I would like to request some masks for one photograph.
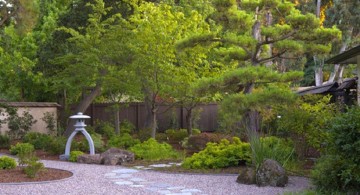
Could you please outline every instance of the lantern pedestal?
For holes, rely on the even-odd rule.
[[[69,118],[74,119],[76,119],[77,120],[75,126],[74,124],[75,129],[69,137],[67,141],[65,150],[65,154],[59,156],[60,160],[68,160],[70,156],[70,152],[71,146],[72,141],[76,134],[80,132],[84,135],[88,142],[89,143],[90,155],[94,155],[95,153],[95,149],[93,141],[90,135],[86,130],[85,128],[86,126],[84,120],[91,117],[87,116],[88,115],[82,115],[84,114],[80,112],[76,115],[74,115]]]

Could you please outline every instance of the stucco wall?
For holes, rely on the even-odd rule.
[[[36,123],[33,124],[30,131],[44,133],[48,134],[51,133],[47,128],[47,124],[46,123],[42,118],[44,118],[44,113],[49,113],[53,114],[56,123],[57,121],[57,109],[59,105],[55,103],[44,103],[22,102],[17,102],[15,103],[7,102],[8,106],[16,108],[19,116],[23,116],[24,111],[28,112],[33,116],[33,120],[36,120]],[[7,122],[3,124],[1,124],[0,131],[1,134],[5,134],[9,130]],[[9,116],[6,113],[4,117],[4,115],[0,116],[0,119],[3,120]]]

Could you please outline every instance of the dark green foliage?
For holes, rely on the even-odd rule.
[[[24,137],[23,142],[32,144],[35,148],[36,149],[40,149],[45,150],[48,148],[52,141],[52,137],[46,134],[35,132],[28,132]]]
[[[360,108],[355,107],[350,109],[336,118],[333,123],[331,123],[329,130],[331,138],[327,144],[327,155],[324,155],[317,163],[312,173],[312,179],[317,188],[317,189],[329,192],[335,191],[350,192],[356,192],[360,191],[360,149]]]
[[[27,166],[23,169],[26,175],[31,178],[35,178],[39,172],[43,170],[44,168],[44,164],[34,159],[35,160],[30,161]]]
[[[90,134],[91,137],[93,141],[95,149],[98,152],[100,152],[104,151],[104,143],[101,135],[97,133],[92,133],[94,134]],[[80,142],[77,142],[75,148],[84,152],[89,151],[89,144],[86,138],[84,137],[83,137]]]
[[[183,140],[184,138],[188,136],[187,130],[185,129],[179,129],[177,130],[173,129],[169,129],[165,131],[165,133],[167,136],[169,141],[172,142],[179,142]]]
[[[123,134],[116,136],[111,137],[109,141],[108,139],[108,146],[111,147],[115,147],[120,148],[127,149],[135,145],[140,143],[140,140],[136,139],[134,139],[131,135],[127,133],[123,133]]]
[[[104,136],[108,139],[109,139],[113,136],[115,135],[115,129],[113,125],[111,123],[107,122],[99,122],[94,128],[96,133],[100,134]]]
[[[33,117],[29,112],[25,111],[23,112],[23,116],[20,116],[16,113],[13,114],[9,113],[8,122],[8,126],[10,130],[8,133],[11,138],[16,139],[20,139],[29,131],[30,131],[33,124],[36,123],[36,120],[33,120]]]
[[[10,138],[6,135],[1,135],[0,133],[0,149],[8,149],[10,146]]]
[[[16,168],[17,165],[16,160],[10,157],[6,156],[2,156],[1,158],[0,156],[0,169],[12,169]]]
[[[11,154],[16,155],[17,155],[18,159],[19,165],[25,165],[32,161],[33,158],[35,158],[34,150],[35,152],[35,150],[33,145],[28,143],[18,143],[14,146],[11,146],[10,151]]]
[[[77,162],[77,157],[84,154],[84,152],[80,151],[71,151],[70,154],[69,161],[72,162]]]
[[[137,159],[152,160],[175,159],[174,158],[179,158],[179,154],[172,148],[172,146],[166,143],[160,143],[155,140],[156,139],[150,138],[150,139],[134,146],[129,149],[130,151],[134,152]]]
[[[48,152],[55,155],[56,154],[62,154],[64,153],[67,140],[65,137],[58,136],[60,137],[55,137],[51,139],[51,142],[46,150]]]
[[[196,135],[191,136],[187,139],[183,140],[182,145],[185,148],[194,152],[197,152],[202,150],[205,149],[207,143],[211,142],[218,143],[223,139],[227,139],[229,140],[232,138],[229,136],[221,134],[209,133],[201,133]]]
[[[250,163],[251,161],[250,144],[248,143],[241,142],[239,138],[234,137],[232,142],[225,139],[221,140],[220,143],[208,143],[205,149],[197,153],[192,156],[185,159],[182,165],[184,168],[193,169],[211,169],[229,167],[233,166],[237,166],[241,164]]]
[[[52,134],[57,134],[59,135],[57,131],[56,121],[55,114],[50,112],[45,112],[43,118],[40,118],[46,123],[46,127],[48,131]]]
[[[122,120],[124,121],[121,121],[120,125],[120,129],[121,133],[128,133],[130,134],[134,132],[135,130],[135,125],[131,123],[131,122],[127,120]]]

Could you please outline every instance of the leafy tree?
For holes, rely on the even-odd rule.
[[[109,76],[109,72],[125,66],[129,61],[131,56],[126,49],[126,36],[129,32],[126,22],[122,19],[120,14],[115,14],[110,17],[104,18],[110,8],[105,8],[102,0],[96,0],[94,4],[88,4],[94,12],[89,15],[88,24],[84,29],[84,33],[71,28],[60,28],[72,36],[67,40],[72,43],[74,48],[71,52],[57,58],[54,62],[64,69],[54,77],[54,82],[56,89],[66,89],[72,92],[81,91],[85,89],[90,89],[90,93],[84,95],[75,109],[76,112],[84,112],[93,100],[101,94],[105,79]],[[69,123],[65,134],[71,134],[73,124]]]
[[[151,134],[154,139],[157,126],[157,118],[158,108],[161,103],[170,103],[174,102],[173,97],[174,86],[178,86],[181,82],[179,84],[179,70],[176,66],[177,62],[175,46],[176,41],[182,39],[196,31],[201,32],[206,31],[206,25],[201,21],[201,17],[195,10],[188,16],[168,5],[163,3],[156,4],[152,3],[141,3],[135,10],[134,14],[129,19],[135,28],[131,43],[132,50],[134,54],[134,58],[133,65],[141,83],[141,88],[144,95],[144,100],[147,113],[147,118],[145,126],[151,130]]]
[[[307,52],[311,53],[322,54],[328,53],[331,48],[329,41],[341,36],[340,31],[335,28],[321,28],[319,20],[312,14],[303,14],[295,8],[295,4],[288,1],[271,0],[251,1],[236,1],[232,0],[220,1],[214,0],[215,11],[208,19],[209,22],[214,22],[220,27],[217,32],[195,36],[183,41],[180,47],[186,48],[201,43],[218,42],[217,52],[223,55],[225,59],[228,59],[228,63],[235,62],[238,64],[238,70],[226,73],[221,77],[207,80],[200,84],[200,92],[205,92],[215,89],[226,94],[222,104],[222,108],[225,112],[228,120],[237,121],[242,118],[247,122],[247,128],[254,130],[258,130],[258,111],[274,104],[286,102],[291,99],[291,93],[286,86],[276,85],[270,83],[290,82],[300,78],[302,74],[299,72],[292,72],[280,74],[269,67],[262,67],[268,62],[276,65],[278,59],[297,59]]]

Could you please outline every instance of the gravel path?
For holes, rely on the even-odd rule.
[[[17,194],[36,195],[40,194],[53,195],[71,194],[82,195],[104,194],[109,195],[156,194],[181,195],[199,195],[197,194],[219,195],[224,194],[228,195],[235,194],[239,195],[244,194],[248,195],[255,194],[267,195],[282,194],[285,192],[291,192],[300,191],[309,187],[309,183],[307,179],[302,177],[289,177],[289,183],[285,188],[265,187],[258,187],[255,185],[243,185],[236,183],[237,175],[215,175],[193,174],[177,174],[163,173],[155,171],[149,171],[129,168],[121,166],[115,166],[93,165],[56,161],[42,160],[46,167],[57,168],[71,171],[75,174],[70,178],[62,180],[43,183],[21,184],[16,184],[8,185],[0,184],[0,195],[13,195]]]

